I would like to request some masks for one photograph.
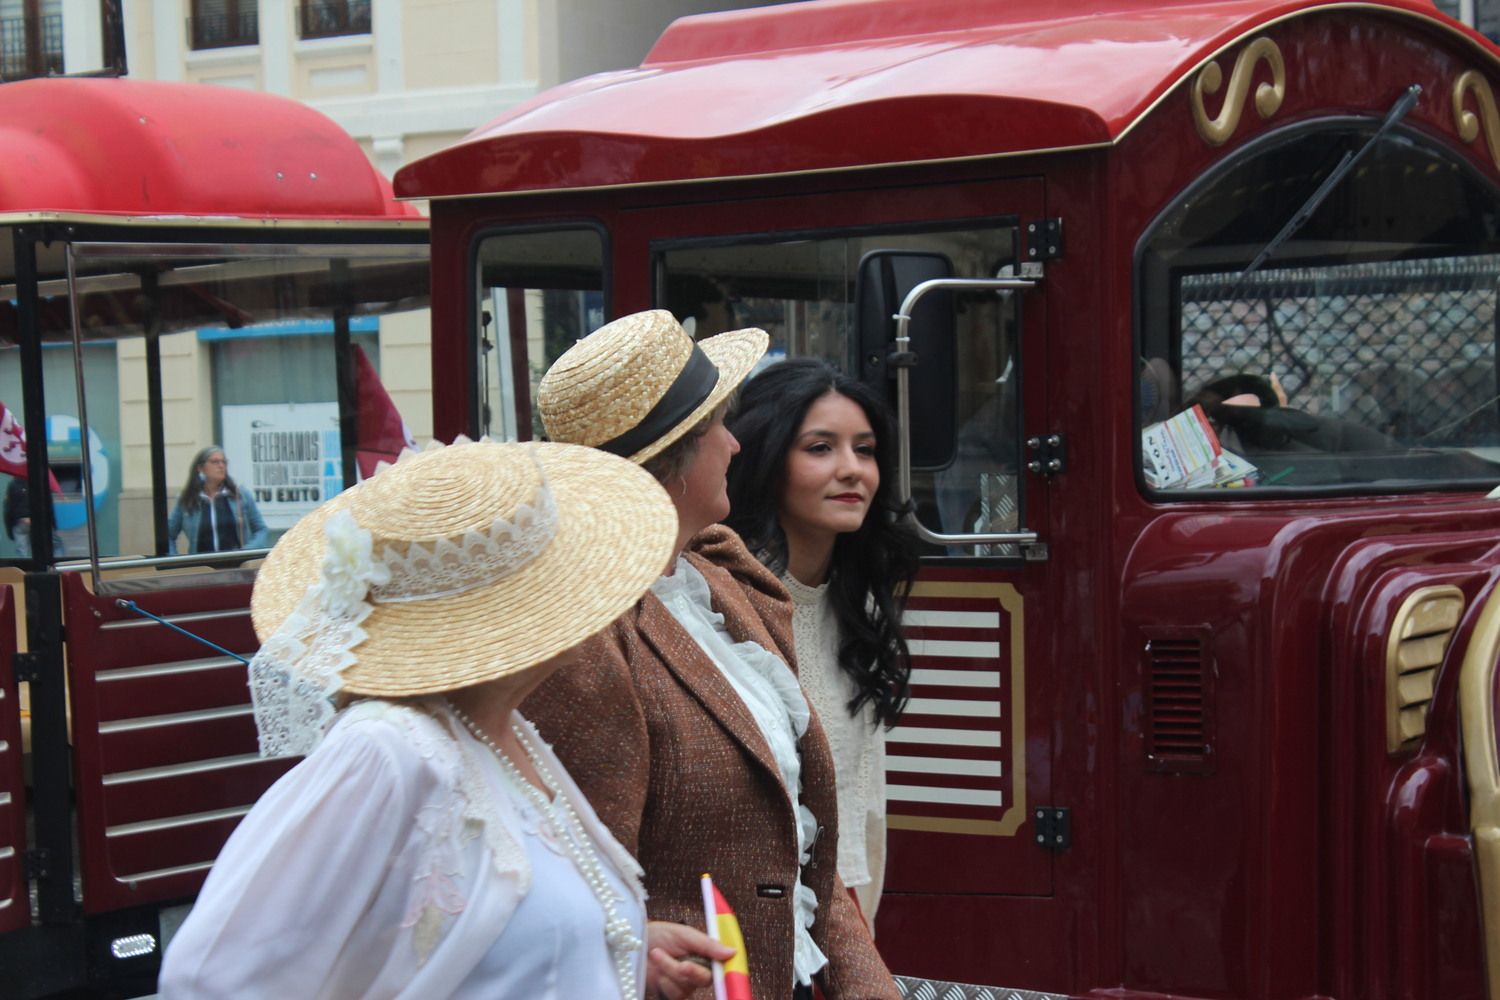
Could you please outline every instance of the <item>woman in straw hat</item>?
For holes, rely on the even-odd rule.
[[[570,650],[637,601],[673,548],[676,524],[672,506],[653,479],[625,461],[580,447],[462,442],[413,454],[313,511],[282,538],[259,572],[250,610],[263,645],[249,669],[263,756],[309,754],[266,793],[232,835],[166,957],[160,986],[163,997],[623,998],[684,997],[709,980],[704,968],[677,959],[694,950],[720,958],[727,951],[692,929],[645,923],[639,868],[598,819],[557,759],[515,709],[527,692],[572,659]]]
[[[816,986],[828,1000],[896,1000],[899,994],[837,872],[834,770],[828,743],[793,674],[791,604],[784,586],[752,557],[731,530],[715,524],[729,512],[725,476],[738,444],[723,423],[728,400],[765,351],[768,337],[760,330],[731,331],[695,344],[667,311],[650,311],[615,320],[573,346],[545,374],[537,395],[543,422],[551,439],[594,446],[640,463],[666,487],[679,516],[675,553],[645,597],[613,626],[579,648],[586,668],[552,676],[527,701],[526,708],[619,840],[642,862],[653,918],[692,924],[701,910],[699,875],[711,872],[743,928],[754,995],[761,1000],[812,997]]]

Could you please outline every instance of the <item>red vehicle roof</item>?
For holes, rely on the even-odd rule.
[[[404,167],[396,176],[397,196],[435,198],[533,190],[659,183],[997,155],[1107,144],[1117,140],[1166,93],[1224,47],[1271,22],[1313,11],[1347,9],[1423,19],[1487,45],[1477,35],[1438,13],[1431,0],[1332,3],[1313,0],[1189,0],[820,0],[680,19],[667,30],[639,69],[593,76],[556,88],[512,110],[453,146]]]
[[[389,182],[375,169],[352,138],[328,118],[295,101],[266,94],[213,86],[115,79],[52,79],[5,83],[0,94],[0,215],[28,214],[233,217],[251,219],[419,219],[416,209],[393,200]]]

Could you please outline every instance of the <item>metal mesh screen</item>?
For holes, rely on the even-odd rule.
[[[1181,280],[1180,367],[1183,389],[1189,395],[1209,381],[1233,373],[1276,374],[1287,393],[1289,406],[1314,414],[1355,421],[1411,445],[1500,445],[1500,413],[1496,369],[1496,308],[1500,255],[1262,271],[1242,280],[1238,274],[1188,275]]]

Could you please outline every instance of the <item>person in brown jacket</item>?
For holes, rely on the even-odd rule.
[[[729,512],[724,475],[738,444],[722,423],[728,400],[767,348],[762,330],[735,330],[695,344],[668,312],[652,311],[618,319],[577,343],[554,364],[540,384],[538,400],[545,429],[552,440],[599,447],[641,463],[663,483],[677,508],[679,555],[637,606],[581,648],[575,666],[552,676],[523,705],[617,839],[641,861],[651,918],[696,924],[703,914],[699,878],[707,871],[739,917],[756,1000],[823,997],[827,1000],[899,1000],[900,995],[837,871],[835,772],[826,736],[795,679],[791,601],[783,585],[750,554],[734,532],[715,523]]]

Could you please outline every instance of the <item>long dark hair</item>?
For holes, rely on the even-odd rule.
[[[198,510],[204,481],[200,477],[199,467],[214,453],[224,454],[224,449],[217,445],[209,445],[198,452],[191,461],[186,482],[178,498],[178,504],[186,512],[194,512]],[[237,486],[227,472],[222,487],[230,496],[238,496]]]
[[[726,521],[774,573],[787,571],[787,542],[779,520],[787,457],[811,405],[830,393],[844,396],[860,406],[876,436],[876,459],[881,479],[861,528],[835,538],[829,581],[830,604],[838,627],[838,659],[841,668],[856,682],[857,694],[848,704],[851,715],[872,702],[877,723],[894,726],[909,697],[910,655],[900,629],[901,608],[918,568],[917,540],[897,519],[893,496],[896,479],[894,422],[887,404],[869,387],[817,359],[796,359],[774,364],[742,387],[738,408],[727,423],[742,448],[727,472],[731,512]]]

